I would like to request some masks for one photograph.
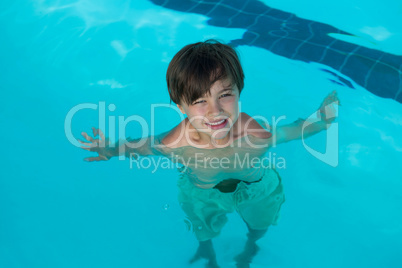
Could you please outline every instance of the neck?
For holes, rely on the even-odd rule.
[[[237,121],[235,123],[224,138],[219,139],[215,139],[209,135],[205,133],[197,131],[191,124],[187,124],[187,130],[188,136],[185,138],[190,139],[186,142],[192,146],[209,149],[217,148],[221,148],[229,146],[233,141],[241,137],[244,133],[239,130]]]
[[[215,139],[210,136],[207,134],[200,132],[195,132],[193,136],[189,138],[191,139],[191,141],[197,145],[199,145],[206,148],[221,148],[229,146],[232,141],[230,133],[223,138],[221,139]]]
[[[220,139],[215,139],[209,135],[205,133],[197,131],[195,128],[191,127],[191,129],[189,137],[191,142],[195,145],[197,145],[208,148],[221,148],[229,146],[236,140],[241,137],[243,133],[238,133],[238,129],[236,123],[229,131],[225,137]]]

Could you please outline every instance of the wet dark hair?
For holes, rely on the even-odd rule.
[[[230,79],[231,83],[236,85],[239,90],[239,95],[244,86],[244,75],[239,58],[235,50],[231,47],[216,40],[211,39],[204,42],[199,42],[187,45],[180,50],[173,58],[169,64],[166,76],[168,89],[171,100],[178,105],[183,101],[189,105],[206,94],[210,94],[210,87],[217,81],[223,79]]]

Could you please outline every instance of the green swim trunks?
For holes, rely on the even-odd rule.
[[[226,214],[236,210],[246,223],[253,229],[261,230],[277,224],[280,209],[285,200],[281,179],[276,170],[266,168],[260,182],[250,183],[240,182],[234,192],[224,193],[216,189],[204,189],[197,187],[193,184],[185,173],[181,175],[178,182],[179,192],[178,200],[181,206],[191,223],[196,236],[199,241],[203,241],[211,239],[219,235],[220,231],[227,222],[227,218]]]

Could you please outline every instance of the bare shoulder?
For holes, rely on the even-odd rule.
[[[258,138],[263,139],[267,139],[271,137],[273,135],[262,126],[253,118],[247,114],[245,113],[240,113],[239,117],[241,124],[240,128],[242,128],[245,135],[252,135]]]
[[[186,119],[181,122],[175,127],[163,138],[161,142],[166,146],[170,148],[176,148],[187,145],[183,142],[185,141],[184,136],[184,132],[186,124]]]

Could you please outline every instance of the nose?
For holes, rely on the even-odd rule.
[[[213,117],[220,115],[222,112],[223,114],[223,110],[218,100],[212,102],[210,102],[208,108],[208,116]]]

